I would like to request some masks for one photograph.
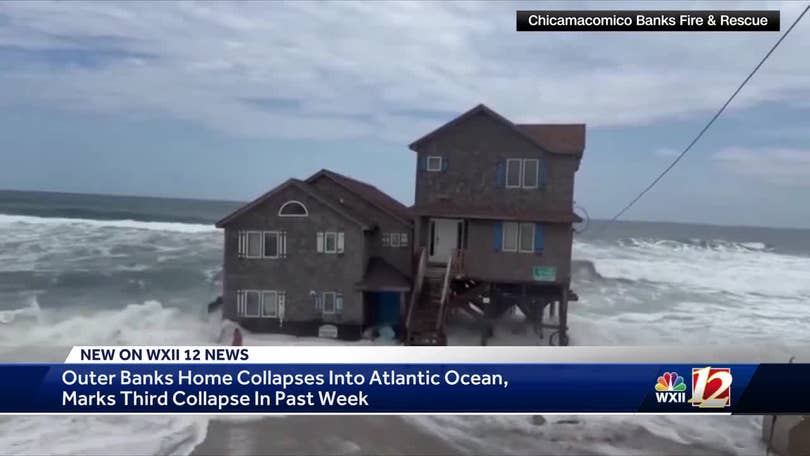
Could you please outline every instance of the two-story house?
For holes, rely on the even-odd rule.
[[[367,326],[393,326],[408,344],[445,344],[444,322],[451,306],[474,313],[488,325],[507,309],[517,305],[540,330],[545,327],[556,329],[558,344],[567,344],[567,302],[576,296],[570,292],[572,224],[580,220],[573,212],[574,178],[584,151],[585,125],[515,124],[481,104],[409,145],[417,154],[415,205],[409,209],[373,186],[324,169],[303,181],[292,178],[221,220],[216,226],[224,228],[223,315],[252,330],[358,339]],[[560,314],[555,325],[543,325],[543,310]]]
[[[478,301],[480,313],[494,318],[511,306],[517,305],[532,319],[542,318],[542,312],[546,305],[558,305],[558,343],[567,344],[566,320],[569,292],[573,233],[572,224],[581,220],[573,211],[574,178],[582,157],[585,143],[585,126],[581,124],[515,124],[483,105],[479,105],[412,143],[409,147],[417,153],[415,204],[412,209],[415,219],[415,249],[424,249],[426,263],[417,274],[416,294],[427,295],[414,298],[414,312],[420,316],[409,315],[412,332],[432,333],[433,343],[440,339],[447,305],[467,306],[466,300],[486,296]],[[431,290],[422,291],[423,274],[435,282],[423,285]]]
[[[248,330],[355,339],[360,337],[364,328],[377,325],[389,325],[398,330],[405,311],[406,295],[411,287],[412,223],[408,208],[374,187],[334,172],[323,170],[304,180],[290,179],[219,221],[216,226],[224,229],[223,316],[238,322]]]

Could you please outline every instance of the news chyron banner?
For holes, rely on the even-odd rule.
[[[64,363],[28,363],[0,364],[0,414],[126,414],[151,413],[214,414],[496,414],[518,413],[610,414],[767,414],[810,413],[810,364],[782,363],[662,362],[661,350],[638,348],[572,347],[354,347],[207,347],[72,347]]]

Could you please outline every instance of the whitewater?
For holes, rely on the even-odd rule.
[[[219,293],[222,234],[211,225],[163,221],[107,220],[0,215],[0,360],[26,359],[27,354],[65,354],[64,347],[80,344],[143,345],[211,345],[225,343],[234,325],[206,312],[206,304]],[[578,259],[573,286],[581,298],[570,305],[569,322],[572,345],[666,345],[677,351],[679,344],[754,344],[766,346],[787,360],[790,345],[810,344],[810,254],[807,250],[756,239],[734,240],[734,228],[728,228],[728,236],[675,237],[667,225],[650,225],[642,235],[577,239],[573,258]],[[763,454],[758,417],[718,417],[550,416],[542,427],[526,416],[411,416],[404,419],[444,439],[461,450],[475,453],[512,454],[683,454],[687,449],[696,454]],[[21,416],[0,418],[0,454],[189,454],[206,436],[209,417],[183,416],[75,416],[53,417]],[[538,344],[537,338],[511,314],[496,329],[497,344]],[[246,334],[245,344],[299,345],[330,344],[329,340]],[[468,337],[459,324],[450,335],[450,344],[477,343],[477,337]]]

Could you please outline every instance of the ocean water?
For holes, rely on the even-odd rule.
[[[22,192],[0,192],[0,355],[30,348],[81,344],[220,344],[225,324],[208,316],[205,305],[219,293],[223,235],[212,226],[214,221],[236,207],[239,203]],[[582,261],[574,272],[574,286],[581,300],[570,305],[569,318],[573,345],[671,345],[675,350],[679,344],[768,344],[777,347],[810,343],[810,231],[625,222],[603,230],[596,225],[575,240],[574,258]],[[570,417],[549,417],[549,424],[535,427],[528,416],[407,417],[414,425],[441,430],[443,438],[469,452],[503,454],[682,454],[686,453],[763,454],[760,441],[758,417]],[[0,417],[0,454],[186,454],[205,437],[207,418],[143,416],[139,417]],[[278,336],[261,339],[263,343],[325,343],[319,341]]]

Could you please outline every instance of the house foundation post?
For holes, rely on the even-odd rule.
[[[560,294],[559,309],[559,346],[568,346],[567,325],[568,295],[568,287],[566,284],[562,289]]]

